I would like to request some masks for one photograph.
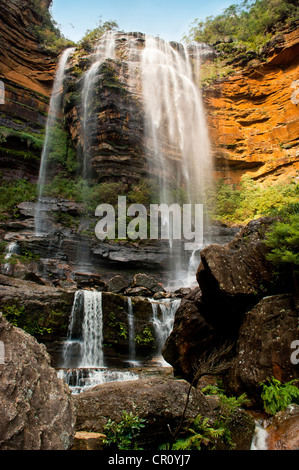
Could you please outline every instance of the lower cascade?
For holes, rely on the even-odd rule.
[[[250,451],[251,450],[268,450],[267,443],[268,433],[266,429],[264,428],[263,423],[260,419],[256,423],[255,432]]]
[[[118,381],[136,380],[139,376],[131,367],[146,367],[155,364],[159,367],[166,367],[170,365],[162,358],[162,349],[173,328],[175,314],[181,303],[181,299],[163,299],[159,300],[149,299],[141,299],[151,305],[152,316],[149,320],[149,324],[152,328],[155,346],[152,358],[136,356],[136,338],[134,308],[131,296],[127,298],[127,353],[125,361],[119,359],[118,364],[112,367],[106,365],[104,349],[105,343],[104,325],[103,292],[80,290],[75,293],[72,310],[70,315],[68,335],[64,343],[61,364],[58,368],[58,376],[68,384],[73,394],[80,393],[102,383]]]

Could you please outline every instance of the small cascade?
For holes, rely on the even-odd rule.
[[[128,316],[129,336],[129,363],[135,363],[136,357],[135,333],[134,314],[133,309],[132,300],[129,296],[128,299]]]
[[[102,293],[91,291],[77,291],[75,295],[70,321],[68,337],[65,343],[63,355],[63,368],[76,367],[104,367],[103,343],[102,304]]]
[[[173,300],[167,299],[157,301],[152,299],[150,299],[152,306],[153,317],[152,318],[155,334],[157,346],[157,356],[161,365],[164,366],[170,365],[163,360],[162,354],[162,350],[164,346],[167,339],[171,333],[173,328],[176,311],[177,311],[181,303],[180,299]]]
[[[7,262],[2,266],[2,273],[6,275],[8,275],[9,274],[11,269],[11,265],[8,261],[14,254],[19,254],[19,246],[17,242],[13,242],[9,244],[6,249],[5,260],[7,260]]]
[[[255,431],[253,439],[250,450],[268,450],[267,443],[268,433],[264,426],[264,424],[262,420],[257,420],[256,423]]]
[[[58,369],[58,376],[68,384],[73,394],[81,393],[99,384],[117,381],[137,380],[138,375],[130,371],[109,369],[105,367],[103,348],[103,320],[102,293],[94,291],[81,290],[76,292],[71,313],[67,340],[65,341],[61,368]],[[128,316],[133,317],[132,306],[128,308]],[[130,357],[134,358],[134,349],[130,349]],[[131,334],[134,339],[133,332],[134,330],[132,325]]]
[[[65,381],[70,388],[71,392],[75,395],[82,393],[100,384],[111,382],[120,382],[136,380],[139,378],[138,374],[128,371],[101,369],[96,368],[94,369],[62,369],[58,370],[58,377]]]
[[[75,48],[68,48],[62,53],[55,78],[54,84],[51,97],[49,110],[46,127],[46,133],[41,159],[38,183],[38,202],[35,211],[35,234],[38,236],[48,232],[48,228],[43,216],[43,202],[42,195],[43,197],[44,186],[47,182],[49,161],[48,158],[51,151],[51,139],[54,128],[57,123],[58,117],[61,111],[63,82],[64,83],[66,67],[70,56],[75,50]]]

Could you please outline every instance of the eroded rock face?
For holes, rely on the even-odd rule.
[[[1,39],[0,62],[0,79],[5,85],[5,103],[1,105],[0,127],[7,129],[13,132],[6,137],[6,141],[1,143],[0,156],[0,165],[4,178],[27,178],[34,183],[38,178],[40,149],[33,146],[28,151],[28,142],[22,134],[28,134],[41,141],[46,122],[46,115],[56,67],[56,56],[41,48],[34,34],[34,28],[40,28],[43,20],[42,11],[49,7],[50,1],[46,0],[40,0],[38,7],[30,0],[2,0],[0,7],[0,31]]]
[[[0,399],[1,403],[0,416],[0,450],[68,450],[71,446],[73,441],[75,420],[75,413],[72,397],[66,385],[58,378],[55,370],[50,367],[50,359],[44,346],[39,344],[35,339],[20,329],[14,327],[5,320],[1,313],[0,320],[0,340],[4,346],[4,364],[0,364]]]
[[[298,136],[299,116],[297,99],[298,101],[299,31],[298,26],[295,30],[286,32],[270,43],[265,51],[265,61],[252,63],[246,68],[242,68],[239,72],[217,82],[205,91],[205,100],[212,142],[216,159],[216,165],[220,177],[227,176],[228,167],[230,178],[237,180],[245,173],[259,179],[276,179],[287,175],[294,176],[299,167]]]

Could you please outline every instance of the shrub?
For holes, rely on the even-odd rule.
[[[278,380],[273,377],[271,380],[268,379],[267,383],[260,383],[263,389],[261,395],[263,402],[265,411],[270,415],[274,415],[280,411],[282,411],[287,408],[288,405],[293,404],[299,404],[299,391],[298,387],[293,384],[297,381],[294,380],[287,383],[283,384]]]
[[[122,419],[118,424],[110,419],[109,419],[104,428],[104,432],[106,437],[104,440],[104,444],[108,447],[111,447],[120,450],[142,450],[138,445],[135,440],[139,434],[141,429],[145,426],[145,420],[133,415],[130,411],[130,413],[123,411]]]

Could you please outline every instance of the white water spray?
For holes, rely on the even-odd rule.
[[[46,127],[46,133],[41,159],[38,183],[38,202],[35,211],[35,235],[41,235],[47,232],[47,227],[44,226],[44,220],[42,212],[42,198],[45,185],[47,181],[48,171],[48,159],[51,148],[50,142],[52,132],[57,122],[58,117],[61,111],[63,82],[65,78],[65,74],[66,68],[70,55],[74,52],[75,48],[68,48],[62,53],[55,78],[51,97]]]
[[[173,328],[176,311],[177,311],[181,303],[180,299],[173,300],[169,299],[161,300],[157,301],[150,299],[152,305],[152,309],[153,315],[152,320],[155,332],[156,341],[157,347],[157,356],[162,366],[167,366],[168,364],[162,357],[162,350],[164,346],[167,339],[171,333]]]

